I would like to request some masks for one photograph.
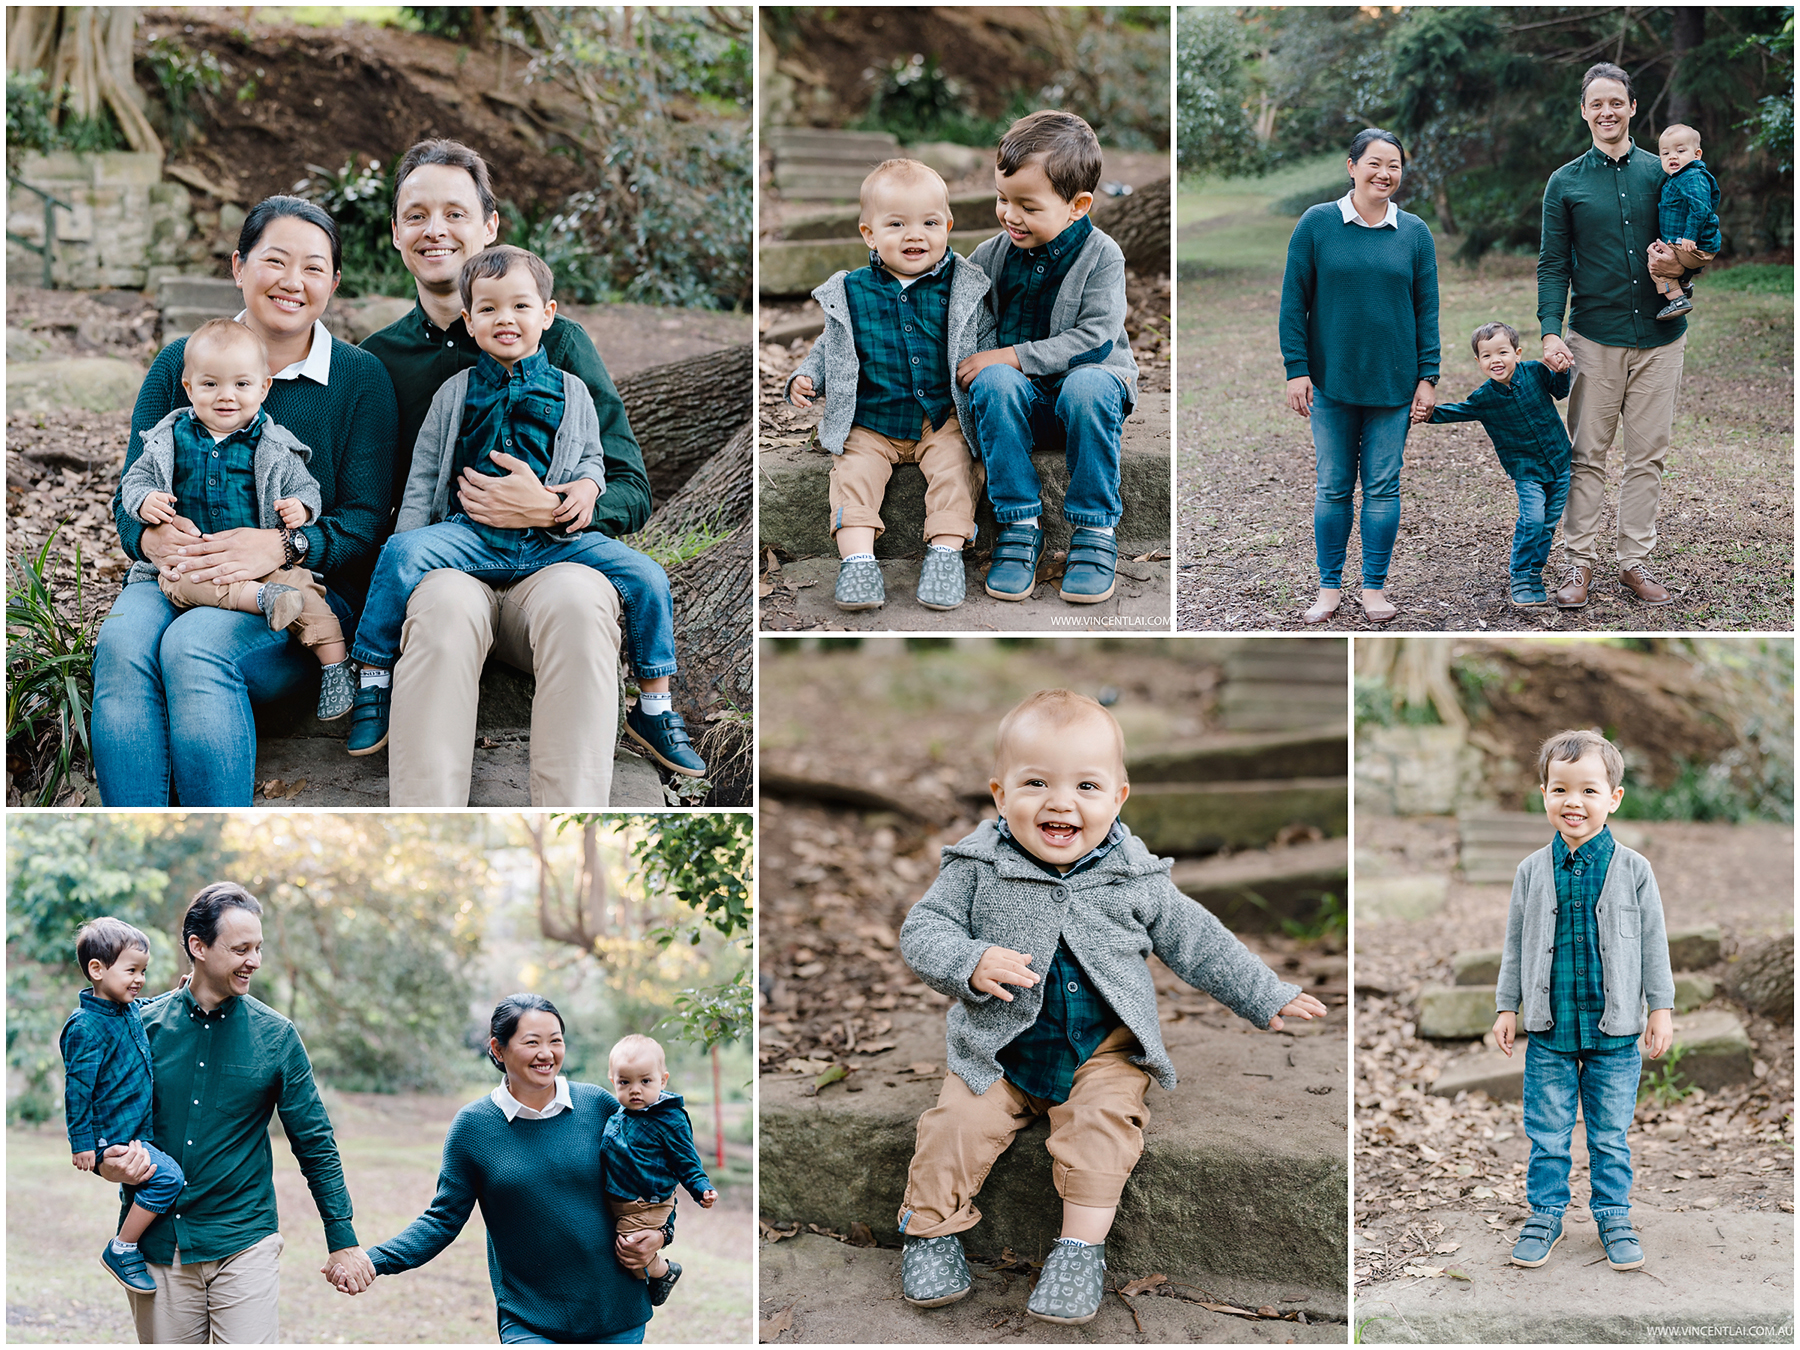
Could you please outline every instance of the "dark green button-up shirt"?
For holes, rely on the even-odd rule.
[[[184,1262],[219,1260],[244,1250],[279,1229],[268,1126],[273,1112],[279,1111],[282,1125],[324,1224],[328,1252],[357,1245],[351,1206],[330,1121],[316,1088],[308,1056],[293,1023],[253,997],[228,997],[211,1013],[204,1012],[186,987],[142,1007],[141,1014],[155,1066],[152,1143],[181,1163],[187,1184],[171,1210],[154,1221],[139,1242],[146,1261],[171,1265],[178,1248]]]
[[[1552,1026],[1548,1032],[1533,1034],[1545,1047],[1565,1054],[1583,1051],[1609,1052],[1630,1047],[1638,1037],[1606,1035],[1598,1028],[1605,1008],[1604,977],[1598,937],[1597,904],[1613,857],[1614,841],[1609,828],[1605,828],[1572,853],[1559,832],[1552,841],[1552,855],[1557,901],[1550,995]]]
[[[1629,155],[1617,161],[1595,148],[1553,173],[1545,188],[1539,261],[1537,314],[1542,334],[1562,335],[1565,300],[1569,300],[1568,326],[1584,338],[1603,345],[1627,348],[1654,348],[1674,342],[1685,333],[1686,319],[1658,322],[1655,317],[1663,302],[1647,269],[1647,247],[1659,237],[1659,205],[1665,177],[1658,157],[1634,145]]]

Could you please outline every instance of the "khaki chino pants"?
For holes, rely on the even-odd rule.
[[[982,1217],[974,1201],[997,1159],[1020,1131],[1041,1115],[1049,1115],[1050,1131],[1046,1146],[1053,1160],[1053,1182],[1060,1197],[1073,1204],[1096,1208],[1115,1207],[1142,1151],[1142,1131],[1148,1117],[1144,1096],[1150,1079],[1129,1057],[1142,1049],[1128,1028],[1116,1028],[1076,1072],[1068,1101],[1058,1104],[1026,1094],[1002,1078],[978,1096],[954,1072],[947,1076],[936,1105],[921,1116],[899,1222],[906,1237],[927,1238],[966,1231]]]
[[[158,1289],[155,1297],[128,1292],[138,1339],[143,1344],[194,1343],[274,1343],[278,1341],[279,1261],[284,1245],[281,1235],[274,1232],[245,1250],[219,1260],[184,1263],[178,1250],[174,1265],[145,1264]]]
[[[950,534],[966,541],[975,535],[975,506],[982,471],[974,462],[955,415],[936,430],[921,418],[921,436],[914,440],[895,439],[856,425],[848,433],[842,453],[833,457],[829,486],[832,533],[847,527],[872,527],[878,539],[885,529],[880,510],[895,465],[917,463],[926,481],[924,539]]]
[[[225,585],[183,579],[171,582],[159,574],[158,586],[176,609],[183,610],[198,606],[240,610],[236,601],[247,593],[250,605],[254,605],[255,588],[266,583],[286,585],[299,591],[303,601],[302,612],[289,629],[306,647],[313,648],[345,640],[341,624],[327,601],[324,587],[309,569],[295,566],[283,566],[258,579]]]

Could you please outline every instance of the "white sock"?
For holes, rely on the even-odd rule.
[[[638,698],[638,707],[640,712],[647,716],[654,717],[660,716],[672,710],[672,691],[656,692],[640,691]]]
[[[364,667],[360,669],[359,686],[364,688],[371,687],[383,688],[391,686],[392,672],[387,670]]]
[[[1096,530],[1106,535],[1111,536],[1115,534],[1115,527],[1088,527]]]
[[[1057,1240],[1062,1244],[1077,1247],[1085,1247],[1093,1244],[1078,1239],[1067,1237],[1062,1237]]]
[[[255,596],[255,603],[260,610],[266,583],[258,584]]]
[[[1024,520],[1011,523],[1027,526],[1033,528],[1039,527],[1039,517],[1032,517]]]
[[[938,551],[953,554],[958,554],[962,551],[960,546],[943,546],[935,544],[928,544],[928,550]]]
[[[865,561],[875,562],[875,555],[871,552],[857,553],[845,556],[841,559],[841,563],[846,563],[856,561]]]
[[[134,1242],[128,1243],[115,1236],[112,1242],[112,1248],[116,1253],[120,1253],[137,1250],[138,1244]]]

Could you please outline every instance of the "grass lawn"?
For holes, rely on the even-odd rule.
[[[97,1262],[98,1250],[117,1222],[116,1190],[72,1168],[61,1128],[7,1130],[7,1340],[14,1342],[104,1343],[136,1340],[125,1295]],[[494,1300],[487,1270],[485,1232],[478,1209],[457,1241],[430,1264],[401,1276],[380,1278],[371,1290],[353,1299],[340,1295],[316,1273],[325,1256],[323,1229],[291,1152],[278,1131],[273,1143],[277,1198],[285,1241],[280,1304],[282,1340],[318,1343],[493,1343],[497,1338]],[[367,1247],[392,1237],[427,1207],[433,1196],[444,1132],[457,1110],[476,1095],[471,1092],[453,1097],[341,1093],[331,1096],[332,1114],[352,1198],[358,1235]],[[652,1343],[747,1343],[751,1335],[753,1225],[746,1150],[742,1164],[730,1157],[719,1202],[708,1212],[681,1198],[672,1256],[684,1267],[683,1280],[649,1324],[645,1338]]]
[[[1710,271],[1698,283],[1651,567],[1676,594],[1675,604],[1656,612],[1625,600],[1612,574],[1597,576],[1594,602],[1581,612],[1516,610],[1507,602],[1506,571],[1515,504],[1513,490],[1479,425],[1414,428],[1407,443],[1400,532],[1388,589],[1401,611],[1394,628],[1578,631],[1601,629],[1787,630],[1793,616],[1793,322],[1792,267]],[[1330,156],[1265,179],[1189,183],[1178,197],[1178,617],[1182,629],[1293,628],[1317,589],[1311,524],[1314,466],[1308,426],[1286,409],[1277,328],[1282,268],[1294,218],[1269,212],[1269,203],[1328,181],[1336,160]],[[1455,239],[1440,241],[1440,300],[1444,358],[1440,398],[1461,399],[1479,382],[1466,335],[1486,319],[1504,319],[1527,335],[1527,357],[1537,357],[1534,258],[1491,254],[1477,269],[1455,263]],[[1366,628],[1354,603],[1345,603],[1332,628]],[[1620,456],[1616,446],[1609,465],[1609,500],[1616,502]],[[1610,509],[1600,539],[1614,537]],[[1361,547],[1352,536],[1349,574]]]

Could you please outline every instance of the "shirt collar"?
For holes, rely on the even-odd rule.
[[[944,255],[930,271],[915,278],[915,282],[935,279],[941,276],[954,264],[956,256],[954,249],[947,247]],[[869,266],[880,280],[892,280],[898,285],[899,279],[881,261],[878,251],[871,249],[869,253]]]
[[[107,1016],[124,1016],[129,1005],[119,1003],[99,995],[91,988],[80,990],[80,1004],[85,1011]]]
[[[306,357],[273,374],[275,380],[291,380],[304,377],[322,386],[328,385],[330,371],[332,336],[321,320],[316,319],[313,324],[310,347]],[[248,309],[239,312],[235,317],[238,322],[244,322]]]
[[[1060,877],[1070,877],[1105,858],[1125,837],[1125,829],[1121,821],[1115,819],[1102,842],[1070,866],[1067,872],[1058,872],[1054,865],[1048,863],[1032,854],[1013,835],[1004,817],[996,819],[997,830],[1001,838],[1022,856],[1053,875]]]
[[[260,408],[252,422],[232,433],[217,443],[222,445],[234,441],[240,440],[253,445],[259,440],[268,420],[266,408]],[[196,435],[205,436],[210,440],[212,433],[200,420],[191,405],[187,410],[190,427]]]
[[[1590,144],[1589,155],[1598,163],[1611,167],[1616,167],[1627,163],[1633,156],[1637,149],[1635,142],[1628,141],[1627,149],[1624,154],[1617,158],[1612,157],[1595,145]]]
[[[1606,862],[1613,852],[1614,840],[1610,833],[1610,826],[1603,826],[1602,830],[1572,853],[1559,830],[1553,837],[1553,859],[1558,868],[1568,865],[1571,858],[1577,858],[1585,864],[1590,862],[1597,865]]]
[[[1396,203],[1390,198],[1386,204],[1386,211],[1381,222],[1374,226],[1367,225],[1353,205],[1353,190],[1337,201],[1344,223],[1361,225],[1365,228],[1398,228],[1397,219],[1399,213]]]
[[[490,1093],[490,1099],[501,1109],[509,1123],[517,1118],[533,1120],[550,1118],[566,1110],[572,1110],[572,1097],[566,1076],[558,1075],[556,1080],[555,1095],[551,1103],[541,1110],[524,1106],[509,1091],[504,1080]]]
[[[1071,223],[1053,239],[1042,245],[1020,251],[1026,256],[1035,257],[1048,256],[1054,259],[1059,259],[1082,245],[1094,228],[1091,217],[1085,215]]]
[[[191,982],[182,986],[177,996],[185,1002],[190,1017],[202,1020],[222,1020],[231,1013],[240,1000],[238,995],[230,995],[222,1000],[216,1008],[209,1013],[199,1005],[192,992]]]
[[[474,371],[485,382],[494,386],[504,386],[515,378],[525,383],[534,380],[548,367],[548,360],[540,341],[539,349],[529,356],[516,361],[510,371],[497,359],[485,351],[481,350]]]

